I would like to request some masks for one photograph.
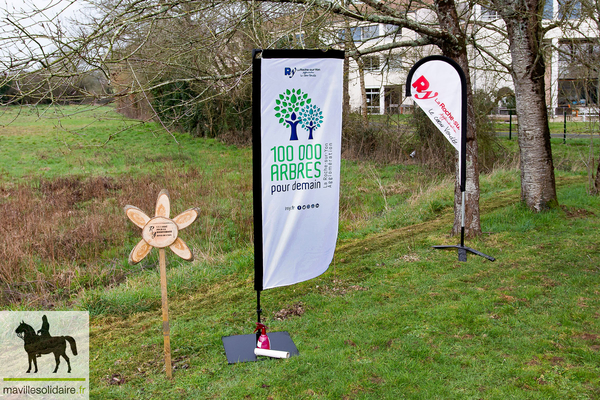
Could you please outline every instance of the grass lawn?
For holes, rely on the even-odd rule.
[[[70,120],[69,132],[40,117],[38,109],[0,130],[1,156],[0,204],[6,217],[27,198],[39,208],[52,200],[55,207],[46,209],[66,232],[80,232],[72,216],[102,218],[102,224],[84,220],[98,231],[88,240],[102,245],[61,258],[55,253],[70,242],[48,242],[49,251],[40,246],[48,241],[43,235],[19,248],[39,249],[36,254],[23,253],[33,271],[17,262],[12,270],[0,269],[2,281],[51,279],[64,293],[42,287],[3,301],[5,309],[81,309],[90,311],[90,399],[107,399],[595,399],[600,398],[600,197],[587,195],[590,140],[552,141],[560,207],[536,215],[520,203],[519,171],[510,165],[481,176],[481,222],[484,235],[465,244],[498,259],[494,262],[470,255],[467,263],[458,262],[456,252],[433,250],[432,245],[458,243],[448,235],[453,221],[453,179],[417,165],[387,165],[343,161],[339,237],[334,261],[326,273],[308,282],[262,292],[263,319],[270,331],[289,331],[301,355],[287,359],[228,365],[220,337],[251,333],[256,319],[253,280],[250,149],[226,146],[216,141],[166,133],[153,123],[132,125],[107,108],[87,110]],[[156,251],[136,267],[127,266],[125,259],[140,235],[125,218],[121,207],[131,203],[150,213],[159,190],[165,186],[171,193],[173,214],[199,204],[202,217],[181,235],[197,256],[192,264],[167,256],[174,380],[168,381],[164,373],[162,327]],[[87,197],[80,193],[100,176],[111,184]],[[61,108],[45,112],[74,113],[76,108]],[[104,120],[90,124],[82,120],[100,116]],[[9,109],[1,118],[12,118],[17,110]],[[6,160],[10,150],[20,161]],[[598,160],[597,141],[591,155]],[[516,152],[516,143],[507,142],[506,146]],[[46,160],[29,154],[47,154]]]
[[[600,131],[600,127],[598,122],[579,122],[567,121],[566,126],[566,134],[583,134],[590,135],[588,134],[597,135]],[[549,126],[551,134],[563,134],[565,131],[565,126],[564,122],[550,122]],[[497,132],[509,132],[510,126],[509,122],[496,122],[494,125]],[[515,118],[512,123],[512,133],[517,135],[518,129],[518,124]]]

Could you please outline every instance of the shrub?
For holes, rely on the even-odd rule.
[[[411,122],[415,133],[414,137],[415,157],[420,163],[426,164],[434,168],[449,172],[455,169],[455,151],[452,145],[441,135],[436,127],[419,107],[415,111]],[[507,149],[499,142],[490,114],[496,105],[489,94],[478,89],[474,94],[474,101],[476,132],[478,147],[478,160],[480,172],[490,172],[497,163],[506,159]]]
[[[251,97],[249,85],[241,85],[231,92],[224,92],[211,87],[205,88],[195,87],[186,82],[176,82],[159,88],[152,91],[153,105],[158,116],[163,120],[183,131],[189,132],[192,136],[217,138],[223,136],[230,142],[234,142],[239,139],[239,135],[243,136],[241,142],[247,142],[251,125]]]
[[[0,81],[0,104],[5,104],[9,102],[11,97],[10,94],[12,87],[12,81],[10,80],[5,78],[4,80]]]
[[[342,140],[342,154],[344,158],[358,160],[370,160],[378,162],[391,163],[397,163],[404,162],[409,159],[410,147],[408,144],[410,140],[410,130],[407,125],[389,120],[373,121],[365,124],[361,116],[357,114],[350,114],[344,122]]]

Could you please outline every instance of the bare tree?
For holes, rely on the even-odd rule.
[[[516,112],[519,120],[518,135],[520,154],[521,182],[521,199],[532,210],[539,211],[558,205],[556,190],[546,100],[545,75],[546,71],[544,53],[544,34],[557,25],[542,26],[544,2],[537,0],[491,0],[481,4],[497,13],[504,22],[503,26],[493,25],[489,27],[502,34],[509,41],[510,63],[503,60],[491,49],[478,45],[476,40],[471,41],[475,46],[490,57],[498,64],[510,71],[515,89],[516,105]]]
[[[406,2],[366,0],[361,2],[317,0],[264,0],[256,2],[217,0],[211,2],[194,0],[88,0],[96,7],[80,25],[80,34],[76,36],[57,34],[31,35],[23,20],[10,20],[17,39],[27,38],[29,44],[38,45],[40,51],[32,55],[28,61],[12,60],[5,66],[7,70],[21,69],[16,74],[26,74],[34,69],[46,71],[49,77],[68,77],[83,69],[101,71],[114,85],[116,98],[129,98],[137,104],[150,106],[149,115],[154,116],[171,111],[175,120],[184,118],[188,107],[195,106],[216,97],[220,93],[233,91],[249,74],[250,62],[247,55],[252,47],[267,48],[289,45],[298,33],[308,37],[313,31],[315,39],[311,47],[325,47],[331,44],[320,41],[318,33],[338,23],[340,16],[359,23],[367,22],[391,25],[414,32],[413,36],[377,45],[358,47],[348,54],[357,59],[364,55],[402,48],[433,46],[458,63],[469,78],[467,47],[468,7],[459,9],[454,0],[443,0]],[[481,234],[479,215],[479,180],[476,139],[470,82],[468,91],[467,167],[465,232],[468,237]],[[176,104],[164,103],[160,110],[155,109],[156,96],[173,96],[184,88],[190,94]],[[460,233],[461,197],[457,178],[453,233]],[[41,45],[41,39],[50,40],[51,46]],[[74,68],[66,72],[63,67],[65,63]],[[46,48],[53,49],[49,55]]]
[[[335,2],[320,0],[267,0],[271,3],[292,4],[321,9],[332,14],[362,22],[381,23],[408,29],[415,33],[414,37],[402,40],[355,49],[349,53],[354,59],[367,54],[377,53],[396,48],[410,48],[426,46],[435,46],[445,55],[455,60],[469,78],[469,69],[467,53],[467,19],[465,13],[459,13],[455,0],[436,0],[432,3],[419,1],[402,4],[395,2],[368,0],[360,2]],[[467,163],[465,232],[467,236],[476,236],[481,234],[479,214],[479,176],[477,156],[477,146],[470,79],[467,83],[468,90]],[[459,178],[457,175],[455,190],[455,219],[452,232],[459,235],[461,228],[460,214],[461,200]]]

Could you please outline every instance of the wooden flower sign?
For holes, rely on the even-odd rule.
[[[159,249],[159,259],[162,305],[163,329],[166,373],[168,378],[172,378],[172,373],[170,343],[170,333],[168,313],[166,274],[166,261],[165,248],[169,247],[176,255],[188,261],[193,261],[193,254],[183,240],[178,237],[178,232],[194,222],[198,215],[198,208],[189,209],[170,220],[170,200],[168,192],[163,189],[158,196],[155,211],[155,217],[151,218],[138,208],[130,205],[124,207],[126,215],[134,224],[142,229],[142,239],[132,250],[129,256],[129,263],[133,265],[138,263],[148,255],[151,249],[155,247]]]
[[[154,247],[161,249],[168,247],[177,255],[185,260],[189,261],[193,261],[193,254],[185,243],[178,236],[178,232],[193,223],[198,215],[198,209],[195,208],[189,209],[180,214],[173,219],[169,219],[170,211],[170,199],[167,190],[162,190],[159,194],[156,205],[155,217],[151,218],[138,208],[130,205],[125,206],[124,210],[128,218],[136,225],[142,229],[142,240],[134,247],[129,256],[129,261],[132,265],[138,263],[149,254],[150,250]]]

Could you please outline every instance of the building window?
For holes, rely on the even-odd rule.
[[[385,36],[386,35],[394,35],[401,36],[402,34],[402,28],[395,25],[389,24],[385,24],[383,28]]]
[[[558,100],[559,106],[564,107],[568,106],[577,107],[588,106],[592,104],[598,104],[598,78],[598,74],[596,66],[600,63],[600,44],[587,40],[564,40],[559,43]]]
[[[543,19],[552,20],[554,11],[553,6],[553,0],[546,0],[543,11],[542,15]]]
[[[584,40],[566,40],[559,43],[559,78],[568,79],[580,79],[587,78],[591,76],[596,77],[597,73],[594,68],[588,66],[597,65],[600,61],[600,45],[592,41]]]
[[[365,41],[379,36],[379,25],[370,25],[368,26],[360,26],[351,28],[351,32],[353,41],[358,42]]]
[[[380,88],[366,88],[366,92],[367,112],[370,114],[380,114]]]
[[[379,25],[372,25],[368,26],[362,27],[362,40],[366,40],[374,38],[378,36],[379,36]]]
[[[395,71],[401,71],[402,69],[402,63],[403,59],[401,54],[389,54],[385,56],[384,66],[384,70]]]
[[[558,103],[559,107],[575,108],[596,105],[598,100],[598,96],[597,85],[598,81],[594,79],[588,81],[584,80],[573,80],[559,79],[558,84]]]
[[[368,72],[379,71],[380,67],[380,60],[378,56],[363,56],[362,59],[365,73],[366,72]]]
[[[580,0],[558,0],[559,6],[559,18],[577,19],[581,17],[581,4]]]
[[[480,19],[483,21],[492,21],[496,20],[500,18],[499,13],[495,10],[489,9],[483,6],[481,6],[481,15]]]
[[[402,112],[400,106],[402,103],[403,85],[393,85],[391,86],[385,86],[384,90],[385,100],[384,98],[385,112],[387,114],[398,114]]]

